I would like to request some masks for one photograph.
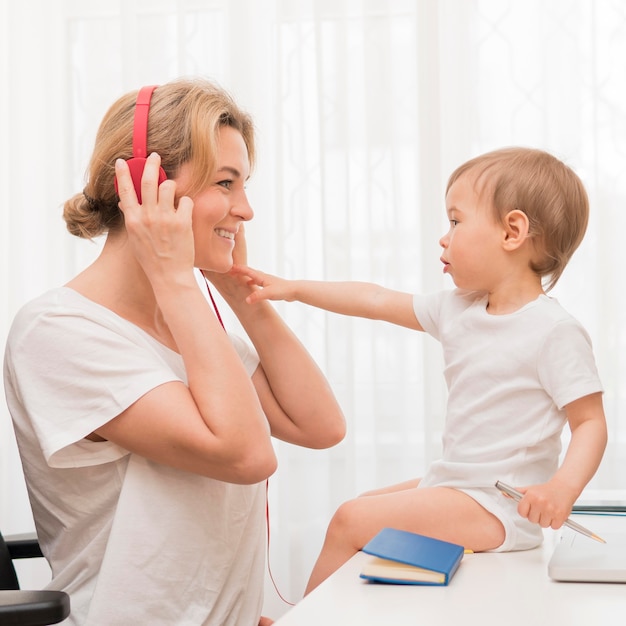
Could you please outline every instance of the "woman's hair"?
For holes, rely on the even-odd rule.
[[[588,224],[589,206],[587,194],[579,177],[567,166],[557,158],[543,151],[535,149],[513,147],[493,151],[469,160],[454,171],[449,179],[446,192],[462,175],[471,174],[480,194],[490,196],[495,219],[503,222],[506,215],[513,210],[521,210],[529,219],[529,235],[533,238],[538,257],[530,266],[542,279],[549,276],[545,289],[549,290],[554,287],[574,252],[582,241]]]
[[[157,152],[161,158],[161,165],[169,178],[175,177],[184,163],[191,165],[191,186],[184,190],[176,190],[180,194],[192,195],[208,186],[215,171],[220,127],[229,126],[240,132],[245,142],[251,167],[255,160],[254,127],[250,116],[239,108],[230,95],[217,85],[202,79],[179,79],[157,87],[150,102],[148,125],[147,153]],[[118,206],[119,199],[114,184],[116,158],[128,159],[132,157],[132,146],[135,104],[138,91],[134,91],[123,96],[113,104],[103,118],[96,137],[95,146],[88,170],[87,182],[83,192],[75,195],[65,202],[63,214],[68,231],[76,236],[89,239],[115,229],[123,224],[123,215]]]

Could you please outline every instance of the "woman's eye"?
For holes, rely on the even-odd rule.
[[[219,181],[217,184],[227,189],[230,189],[233,183],[233,181],[231,180],[222,180],[224,181]]]

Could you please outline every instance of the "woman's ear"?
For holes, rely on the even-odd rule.
[[[506,250],[514,250],[518,248],[525,242],[528,237],[529,229],[529,221],[527,215],[522,211],[518,209],[514,209],[507,214],[504,219],[504,234],[503,245]]]

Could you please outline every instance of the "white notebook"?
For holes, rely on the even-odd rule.
[[[603,544],[564,527],[561,538],[555,548],[548,566],[548,573],[551,578],[558,581],[585,582],[609,582],[626,583],[626,529],[622,532],[608,532],[600,533],[607,543]]]

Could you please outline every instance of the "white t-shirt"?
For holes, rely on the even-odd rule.
[[[544,295],[509,315],[489,315],[486,294],[457,289],[427,296],[414,296],[414,311],[424,330],[441,342],[444,356],[444,374],[449,393],[443,439],[443,457],[431,465],[419,486],[448,486],[466,491],[502,520],[507,530],[507,538],[501,549],[531,548],[541,542],[541,528],[518,516],[516,503],[503,497],[494,486],[497,480],[520,486],[548,481],[558,468],[562,431],[567,420],[563,407],[574,400],[602,390],[595,363],[590,338],[579,322],[564,310],[556,300]]]
[[[4,382],[8,406],[12,416],[39,539],[53,572],[49,588],[66,590],[71,596],[71,615],[66,625],[113,626],[118,624],[256,626],[262,610],[265,554],[265,485],[234,485],[170,468],[134,455],[110,442],[93,442],[83,438],[157,386],[170,381],[187,381],[182,358],[131,323],[66,287],[48,292],[20,309],[13,323],[5,352]],[[242,339],[230,337],[250,376],[258,365],[258,357]]]

